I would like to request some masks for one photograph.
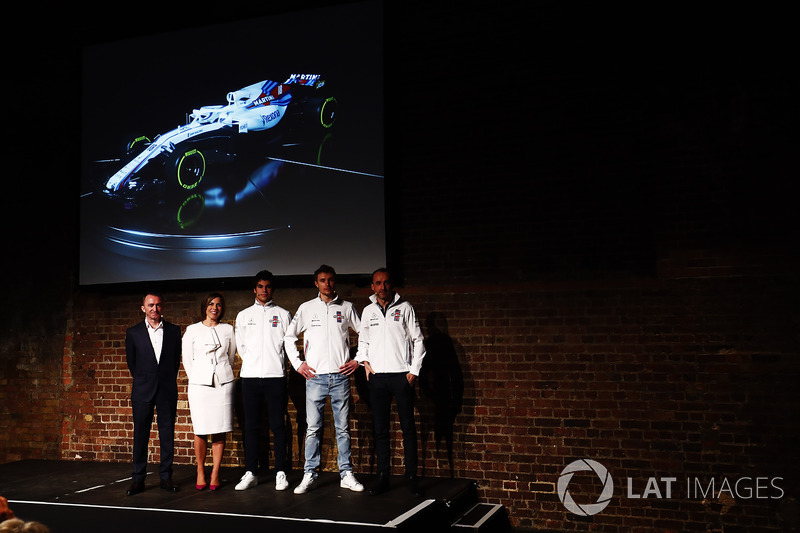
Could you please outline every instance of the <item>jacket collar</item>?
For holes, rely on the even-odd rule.
[[[396,291],[392,300],[387,307],[387,309],[400,303],[401,297]],[[371,302],[380,307],[380,305],[377,301],[377,296],[374,294],[369,297],[369,298]]]
[[[336,295],[331,301],[326,303],[323,299],[322,301],[321,295],[322,294],[318,293],[317,300],[323,304],[325,305],[338,304],[340,303],[340,297],[338,293]]]

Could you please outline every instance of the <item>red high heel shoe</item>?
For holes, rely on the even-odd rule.
[[[217,485],[212,484],[208,486],[211,491],[215,491],[219,489],[221,485],[217,484]]]
[[[204,490],[207,486],[207,485],[196,484],[196,489],[200,491]]]

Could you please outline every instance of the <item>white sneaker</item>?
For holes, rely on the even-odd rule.
[[[235,490],[239,491],[248,489],[249,488],[254,487],[259,483],[256,477],[251,471],[247,471],[241,479],[239,483],[235,486]]]
[[[316,479],[313,473],[309,472],[306,472],[301,482],[294,490],[294,494],[303,494],[307,492]]]
[[[282,471],[278,471],[276,477],[275,490],[282,491],[288,488],[288,482],[285,473]]]
[[[353,475],[351,471],[346,471],[341,478],[340,485],[341,488],[347,488],[355,492],[360,492],[364,491],[364,486],[356,480],[355,476]]]

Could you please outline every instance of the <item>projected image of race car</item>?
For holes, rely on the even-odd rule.
[[[337,101],[328,91],[320,74],[291,74],[284,82],[265,80],[228,93],[226,105],[208,105],[192,111],[187,124],[152,138],[146,135],[135,136],[124,143],[123,166],[103,181],[102,191],[107,197],[121,201],[128,207],[132,207],[142,200],[155,194],[186,193],[194,190],[206,179],[214,165],[246,157],[263,157],[265,147],[278,143],[290,143],[314,140],[318,143],[321,135],[332,128],[336,119]]]
[[[153,281],[166,283],[215,279],[246,279],[265,267],[279,277],[311,273],[322,262],[334,265],[340,274],[363,274],[386,262],[385,107],[383,2],[338,3],[311,9],[275,5],[262,14],[249,9],[228,20],[217,20],[209,13],[193,24],[189,16],[164,33],[131,27],[131,37],[100,39],[81,47],[80,155],[80,285],[86,286]]]

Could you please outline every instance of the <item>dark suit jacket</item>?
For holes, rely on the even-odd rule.
[[[160,363],[157,362],[145,322],[143,321],[128,329],[126,333],[126,354],[127,362],[133,381],[131,401],[154,402],[157,393],[164,394],[166,398],[177,400],[178,395],[177,378],[181,360],[181,331],[179,326],[163,321],[164,333]]]

